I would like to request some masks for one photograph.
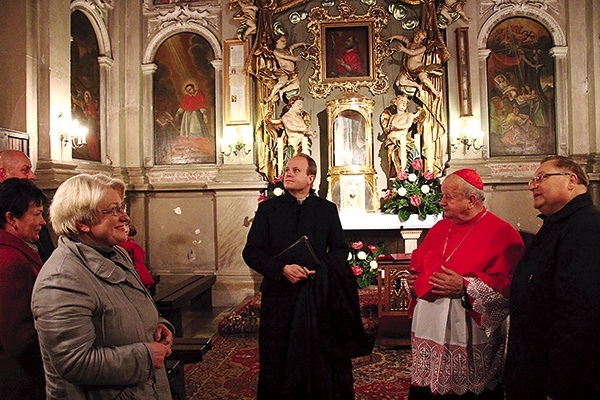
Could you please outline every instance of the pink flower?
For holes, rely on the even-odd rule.
[[[273,181],[274,183],[278,183],[279,182],[283,179],[283,175],[282,175],[275,177]]]
[[[419,207],[421,204],[421,198],[417,195],[412,195],[410,198],[410,203],[415,207]]]
[[[414,170],[419,171],[423,169],[423,163],[421,159],[414,159],[411,164],[414,169]]]
[[[389,199],[391,195],[391,191],[388,189],[386,190],[385,191],[383,196],[383,200],[387,200]]]
[[[407,179],[409,175],[407,172],[403,171],[402,171],[397,174],[397,179],[403,181]]]
[[[378,250],[377,246],[373,245],[369,245],[367,246],[370,251],[374,253]]]
[[[357,241],[359,242],[355,242],[351,243],[351,247],[355,250],[359,250],[362,249],[363,245],[363,242],[361,241]]]
[[[364,271],[362,267],[358,265],[355,265],[351,267],[351,268],[355,276],[359,276],[362,275],[363,271]]]
[[[435,176],[432,171],[426,171],[428,172],[424,172],[423,177],[427,180],[432,180],[436,177]]]
[[[258,201],[259,203],[263,201],[268,199],[268,197],[263,194],[262,194],[258,197]]]

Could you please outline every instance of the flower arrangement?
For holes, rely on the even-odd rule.
[[[270,198],[282,196],[285,192],[283,181],[283,175],[274,178],[273,182],[269,182],[267,188],[261,190],[261,195],[257,198],[259,203]]]
[[[384,213],[393,214],[397,214],[401,221],[405,221],[409,218],[411,214],[418,214],[420,220],[424,220],[429,215],[437,215],[442,212],[442,208],[439,203],[442,196],[441,191],[441,185],[438,178],[430,171],[424,171],[424,167],[423,162],[418,153],[409,152],[408,166],[405,171],[399,172],[397,176],[391,179],[393,188],[385,190],[382,207]]]
[[[365,288],[374,283],[377,276],[378,268],[377,257],[383,253],[384,247],[384,243],[379,243],[376,245],[369,245],[364,248],[363,242],[359,241],[350,243],[351,251],[348,255],[348,262],[357,280],[358,288]]]

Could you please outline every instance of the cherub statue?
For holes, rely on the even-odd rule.
[[[407,155],[413,145],[413,139],[410,137],[409,130],[414,123],[418,123],[423,121],[425,112],[420,106],[415,113],[408,111],[409,98],[403,94],[393,98],[390,102],[396,109],[396,113],[392,112],[389,107],[384,110],[380,117],[381,124],[386,135],[386,139],[384,143],[387,148],[389,169],[389,177],[395,177],[397,173],[405,170],[407,166]],[[420,143],[415,143],[418,150],[420,151]]]
[[[267,103],[271,101],[278,95],[283,102],[283,95],[286,93],[300,88],[300,83],[298,76],[296,65],[296,62],[300,60],[300,57],[293,54],[293,50],[299,47],[308,45],[304,42],[300,42],[287,47],[287,40],[286,36],[282,35],[276,39],[275,48],[273,52],[278,65],[278,68],[272,71],[274,77],[277,79],[277,83],[273,87],[269,95],[265,100]]]
[[[472,19],[464,12],[463,7],[466,4],[467,0],[445,0],[440,3],[438,9],[438,13],[444,17],[448,21],[448,25],[454,21],[452,14],[457,14],[458,16],[457,20],[463,18],[467,23]]]
[[[405,87],[412,87],[417,89],[419,93],[419,97],[422,97],[423,87],[424,84],[435,97],[439,97],[441,93],[434,85],[429,76],[430,74],[441,75],[442,71],[441,65],[436,64],[428,65],[424,65],[424,56],[427,49],[425,43],[428,34],[423,30],[420,29],[415,31],[412,41],[402,35],[393,35],[387,40],[390,42],[397,39],[401,43],[397,49],[406,54],[403,61],[403,68],[395,81],[398,88]]]
[[[288,145],[292,145],[296,153],[301,153],[310,154],[311,152],[309,138],[313,137],[317,134],[309,129],[311,123],[309,115],[306,111],[303,110],[303,98],[299,96],[292,96],[287,103],[287,109],[281,117],[281,121],[288,139]]]
[[[240,11],[233,17],[242,23],[242,29],[245,24],[245,29],[243,32],[241,39],[245,41],[249,36],[256,33],[257,29],[256,19],[258,10],[258,7],[255,5],[253,0],[237,0],[237,3],[240,9]]]

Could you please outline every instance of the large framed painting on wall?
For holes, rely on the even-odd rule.
[[[155,165],[163,164],[216,163],[215,126],[215,78],[214,69],[211,63],[214,59],[214,53],[208,41],[198,34],[190,33],[180,33],[169,38],[159,48],[155,61],[158,67],[154,75],[154,151]]]
[[[100,76],[98,60],[99,52],[98,42],[93,28],[87,17],[81,11],[74,11],[71,16],[71,118],[87,129],[86,143],[72,150],[72,158],[90,161],[101,161],[101,143],[99,98],[100,88]]]
[[[553,44],[548,30],[541,24],[531,19],[522,17],[515,17],[503,21],[494,27],[489,36],[487,46],[491,51],[487,64],[488,86],[490,156],[533,155],[556,154],[556,135],[554,89],[554,63],[549,51]]]

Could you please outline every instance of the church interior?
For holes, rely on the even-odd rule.
[[[194,275],[212,276],[212,304],[217,310],[232,307],[257,294],[261,277],[246,266],[241,255],[260,197],[277,195],[284,162],[297,151],[312,155],[319,168],[313,189],[337,204],[347,240],[386,244],[386,254],[410,254],[440,215],[433,209],[401,219],[397,208],[383,213],[387,190],[392,189],[397,176],[421,160],[420,170],[434,180],[462,168],[475,168],[484,180],[487,208],[522,232],[535,233],[541,225],[526,184],[545,155],[557,154],[571,157],[583,165],[591,178],[590,191],[596,204],[600,204],[598,155],[600,151],[600,76],[594,66],[600,64],[600,3],[593,0],[477,0],[455,1],[425,0],[209,0],[193,1],[161,0],[122,1],[110,0],[6,0],[1,2],[0,71],[6,74],[0,94],[0,148],[22,149],[31,157],[38,184],[50,197],[64,180],[79,173],[104,173],[121,179],[127,184],[126,209],[138,232],[135,240],[146,250],[146,264],[163,284]]]

